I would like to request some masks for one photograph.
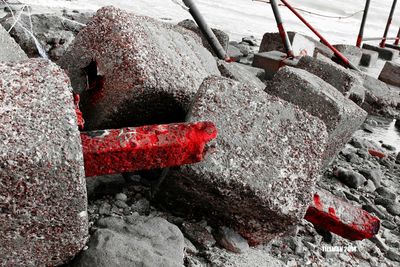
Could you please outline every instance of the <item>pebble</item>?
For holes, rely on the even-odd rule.
[[[120,200],[116,200],[114,204],[119,208],[124,208],[122,209],[129,208],[128,204],[125,202]]]
[[[375,205],[369,204],[364,204],[366,205],[362,205],[362,209],[363,209],[368,212],[373,213],[378,217],[381,219],[385,219],[386,218],[385,214],[378,209]]]
[[[370,241],[374,243],[382,252],[386,252],[390,249],[389,248],[381,238],[377,236],[373,236],[375,237],[370,238]]]
[[[376,189],[375,192],[383,198],[385,198],[391,200],[396,201],[396,194],[392,191],[389,189],[385,187],[380,187]]]
[[[210,232],[203,226],[197,223],[192,223],[186,222],[182,224],[182,230],[185,235],[193,244],[202,249],[207,249],[215,245],[216,241]]]
[[[399,253],[392,250],[389,250],[388,252],[387,250],[386,257],[393,261],[400,262],[400,255]]]
[[[382,172],[378,169],[364,169],[360,170],[360,172],[366,179],[370,180],[374,183],[376,187],[380,187],[382,178],[383,176]]]
[[[247,36],[249,37],[244,37],[242,38],[242,42],[245,42],[252,46],[258,46],[258,44],[257,39],[253,36]]]
[[[131,205],[131,210],[135,212],[137,212],[142,215],[148,212],[150,208],[150,204],[148,200],[144,198],[142,198],[135,202]]]
[[[360,174],[352,170],[349,170],[341,167],[337,167],[333,172],[333,173],[341,182],[350,187],[356,189],[361,186],[366,182],[366,180],[363,175]]]
[[[115,199],[118,200],[125,202],[127,201],[128,197],[127,198],[126,194],[122,193],[118,193],[117,195],[116,193]]]
[[[343,191],[344,194],[347,199],[352,201],[356,201],[358,203],[360,202],[359,198],[355,195],[347,191]]]
[[[104,215],[111,215],[111,205],[107,202],[103,202],[100,207],[99,210],[99,214]]]
[[[392,230],[396,228],[397,228],[396,224],[393,223],[387,220],[383,220],[381,223],[383,227],[387,228],[388,229]]]
[[[391,214],[395,216],[400,216],[400,205],[399,203],[396,203],[386,206],[386,210]]]
[[[184,237],[185,251],[187,253],[189,253],[195,255],[199,252],[198,251],[197,249],[189,239],[185,238]]]
[[[368,133],[374,133],[374,129],[369,125],[367,124],[363,124],[362,127],[363,130]]]
[[[226,249],[232,252],[239,253],[245,253],[248,249],[249,251],[249,246],[247,240],[233,230],[229,228],[225,227],[221,227],[218,232],[217,236],[217,240],[220,245]]]

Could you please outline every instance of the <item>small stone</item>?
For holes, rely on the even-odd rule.
[[[390,151],[396,151],[396,147],[392,146],[393,145],[383,143],[382,146],[384,148]]]
[[[387,206],[392,205],[392,201],[389,199],[384,198],[380,197],[376,197],[378,198],[375,198],[374,202],[376,205],[380,205],[386,208]]]
[[[379,169],[363,169],[359,171],[366,179],[371,180],[372,180],[376,187],[380,187],[383,174],[382,173]]]
[[[129,208],[128,204],[126,204],[126,202],[120,200],[116,200],[114,204],[119,208],[124,208],[122,209]]]
[[[368,133],[374,133],[374,129],[372,128],[373,127],[367,124],[363,124],[362,127],[363,130]]]
[[[389,250],[388,252],[387,250],[386,257],[393,261],[395,261],[400,262],[400,254],[392,250]]]
[[[385,207],[387,211],[391,214],[395,216],[400,216],[400,204],[396,203],[386,206]]]
[[[131,210],[137,212],[142,215],[148,212],[150,208],[150,204],[148,200],[143,198],[142,198],[131,205]]]
[[[228,250],[237,253],[242,253],[246,252],[249,248],[249,246],[247,240],[245,239],[233,230],[229,228],[225,227],[221,227],[218,232],[217,239],[218,243],[223,247]]]
[[[393,223],[387,220],[383,220],[381,224],[382,226],[388,229],[392,230],[397,228],[396,224]]]
[[[367,204],[362,206],[363,209],[368,212],[373,213],[381,219],[385,219],[386,217],[386,215],[382,212],[374,205],[370,204]]]
[[[386,252],[390,249],[389,248],[381,238],[377,236],[373,236],[375,237],[370,238],[370,241],[374,243],[382,252]]]
[[[374,192],[376,189],[375,184],[371,181],[373,180],[367,180],[367,183],[363,189],[364,191],[369,192]]]
[[[366,182],[366,180],[363,175],[360,174],[352,170],[349,170],[341,167],[337,167],[339,168],[334,169],[333,174],[343,183],[352,188],[356,189],[361,186]]]
[[[125,202],[126,202],[128,198],[127,198],[126,194],[122,193],[118,193],[117,195],[116,193],[115,199],[118,200]]]
[[[389,189],[385,187],[380,187],[376,189],[375,192],[381,196],[383,198],[385,198],[391,200],[396,201],[396,194],[392,191]]]
[[[183,223],[182,226],[182,230],[186,237],[191,241],[197,246],[203,249],[207,249],[215,245],[216,242],[214,238],[208,230],[204,227],[197,223]]]
[[[198,252],[197,248],[196,248],[190,240],[186,238],[184,238],[185,250],[185,252],[191,254],[196,255]]]
[[[99,209],[99,214],[104,215],[111,215],[111,205],[107,202],[103,202],[105,203],[102,203]]]
[[[242,42],[245,42],[252,46],[258,46],[258,42],[254,36],[247,36],[249,37],[244,37],[242,38]]]
[[[359,198],[355,195],[347,191],[343,191],[344,195],[345,193],[346,198],[352,201],[355,201],[359,203],[360,202]]]

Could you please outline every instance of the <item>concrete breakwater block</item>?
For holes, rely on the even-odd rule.
[[[342,44],[338,44],[336,45],[332,45],[340,52],[351,62],[356,65],[358,65],[359,64],[363,53],[361,48],[357,47],[357,46]]]
[[[379,54],[378,52],[366,49],[362,49],[362,56],[359,64],[360,66],[369,67],[374,66],[378,60]]]
[[[200,37],[194,33],[179,26],[160,22],[154,19],[137,15],[112,7],[105,7],[100,9],[89,23],[77,36],[74,42],[61,60],[60,64],[69,74],[75,92],[84,92],[81,97],[81,109],[84,115],[86,130],[128,127],[150,124],[158,124],[183,121],[191,101],[205,77],[211,74],[220,75],[215,59],[203,46]]]
[[[76,255],[84,247],[88,233],[87,200],[84,173],[82,150],[69,79],[62,70],[54,64],[42,59],[33,59],[15,63],[0,63],[0,137],[2,142],[0,152],[0,266],[51,266],[60,265]]]
[[[312,197],[312,191],[320,169],[327,138],[326,128],[323,122],[287,102],[266,93],[258,88],[220,77],[213,76],[206,79],[200,88],[193,104],[190,120],[196,121],[205,119],[213,121],[219,130],[218,137],[208,145],[208,155],[203,163],[184,166],[170,172],[162,186],[163,190],[158,195],[159,201],[175,210],[179,209],[188,214],[206,215],[213,224],[226,226],[233,229],[248,240],[251,245],[259,244],[292,230],[303,217]]]
[[[399,45],[389,44],[385,44],[386,47],[389,48],[393,49],[398,50],[400,51],[400,46]]]
[[[0,61],[17,61],[24,60],[28,58],[24,51],[21,48],[14,40],[4,28],[0,24]]]
[[[395,59],[399,56],[399,51],[394,49],[388,48],[381,48],[381,47],[368,44],[363,44],[362,48],[365,49],[375,51],[379,53],[379,58],[386,60],[391,61]]]
[[[378,79],[384,82],[395,86],[400,87],[400,64],[392,62],[386,62],[380,74]]]
[[[302,35],[294,32],[287,32],[290,41],[292,46],[293,52],[295,56],[311,55],[311,57],[314,53],[315,46],[313,42]],[[286,52],[284,47],[279,32],[274,32],[272,33],[265,33],[260,46],[259,53],[265,52],[274,51]]]
[[[263,78],[265,77],[265,73],[263,69],[258,68],[238,63],[234,62],[230,63],[226,62],[223,60],[218,60],[218,67],[220,71],[222,76],[244,83],[249,84],[262,90],[265,88],[265,84],[261,81],[260,77]]]
[[[298,106],[312,115],[317,117],[324,121],[328,131],[329,136],[324,156],[324,168],[328,165],[335,156],[344,146],[350,139],[353,133],[359,128],[366,118],[367,113],[352,101],[348,99],[336,89],[318,77],[304,70],[288,67],[284,67],[278,71],[271,82],[265,89],[267,93],[274,95]]]
[[[274,75],[281,67],[286,66],[295,66],[299,63],[297,58],[292,59],[287,57],[285,53],[277,51],[270,51],[268,52],[264,52],[255,54],[254,57],[252,65],[254,67],[264,69],[265,73],[265,77],[268,81],[270,78],[271,80]]]

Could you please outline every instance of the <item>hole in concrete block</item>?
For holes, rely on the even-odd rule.
[[[86,87],[85,90],[101,90],[103,86],[104,82],[104,77],[100,75],[98,75],[98,69],[96,61],[91,61],[91,62],[87,67],[83,68],[84,72],[86,73],[87,81]]]

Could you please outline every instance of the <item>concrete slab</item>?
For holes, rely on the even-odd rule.
[[[282,52],[276,51],[271,51],[267,52],[264,52],[255,54],[254,57],[253,61],[252,66],[266,70],[265,71],[265,76],[266,80],[272,79],[274,75],[281,67],[286,66],[296,66],[298,62],[298,58],[291,59],[287,58],[286,54]]]
[[[24,60],[28,58],[24,51],[21,48],[9,34],[0,24],[0,61],[14,61],[12,62]]]
[[[361,125],[367,116],[367,112],[363,110],[352,101],[347,98],[332,86],[316,76],[304,70],[288,67],[284,67],[279,70],[265,89],[267,93],[274,95],[298,106],[312,115],[317,117],[323,121],[327,128],[329,136],[328,141],[324,155],[324,167],[327,166],[350,139],[352,135]]]
[[[302,35],[294,32],[288,32],[289,39],[292,45],[293,52],[295,56],[313,55],[314,53],[315,46],[313,42],[306,38]],[[271,33],[265,33],[260,46],[259,53],[272,51],[276,51],[285,52],[285,50],[281,40],[280,34],[276,32]]]
[[[400,64],[392,62],[386,62],[380,74],[378,79],[388,84],[394,85],[395,86],[400,87]]]
[[[384,45],[388,48],[395,49],[395,50],[399,50],[400,52],[400,46],[399,45],[389,44]]]
[[[59,63],[68,73],[71,78],[72,86],[76,92],[84,92],[81,96],[81,107],[86,123],[86,130],[108,129],[175,122],[183,121],[191,103],[192,99],[205,77],[211,74],[220,75],[215,59],[209,51],[203,47],[200,37],[194,33],[179,26],[161,22],[151,18],[137,15],[112,7],[105,7],[100,9],[84,29],[80,31],[74,42]]]
[[[399,51],[389,48],[381,48],[381,47],[368,44],[363,44],[362,48],[365,49],[375,51],[379,53],[379,58],[390,61],[396,59],[399,55]]]
[[[357,65],[359,64],[363,53],[362,54],[362,49],[356,46],[343,44],[339,44],[335,45],[332,45],[340,52],[351,62],[355,65]]]
[[[222,76],[244,83],[248,84],[261,89],[262,91],[265,87],[265,84],[261,81],[259,77],[265,76],[265,73],[263,69],[257,68],[242,64],[233,62],[228,63],[223,60],[219,60],[217,63]]]
[[[295,106],[276,97],[271,96],[255,87],[224,78],[214,76],[206,79],[200,88],[193,105],[190,121],[208,120],[213,121],[219,130],[218,137],[208,145],[208,156],[202,163],[184,166],[177,170],[172,170],[162,186],[163,190],[159,194],[159,201],[177,211],[176,207],[187,214],[207,215],[211,220],[211,224],[222,225],[233,229],[248,240],[251,245],[259,244],[291,231],[303,217],[306,209],[311,200],[311,192],[316,182],[327,137],[326,127],[323,122]]]
[[[378,52],[366,49],[362,49],[362,56],[360,60],[360,66],[369,67],[374,66],[378,60],[379,54]]]

